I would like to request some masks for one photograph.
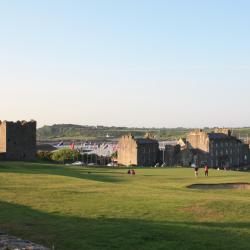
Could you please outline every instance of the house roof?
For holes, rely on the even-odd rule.
[[[223,133],[208,133],[208,138],[211,139],[225,139],[232,138],[232,137],[227,135]]]
[[[179,140],[179,141],[182,140],[185,144],[186,142],[186,138],[181,137]]]
[[[156,140],[147,138],[137,138],[139,139],[135,139],[138,144],[145,144],[158,143]]]

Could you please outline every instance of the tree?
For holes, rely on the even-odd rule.
[[[61,150],[57,150],[52,153],[51,158],[54,161],[61,162],[63,162],[68,161],[66,162],[79,160],[81,159],[81,155],[78,151],[69,149],[59,149]]]

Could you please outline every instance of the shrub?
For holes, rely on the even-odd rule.
[[[61,162],[65,162],[75,161],[81,159],[81,155],[78,151],[69,149],[59,149],[61,150],[57,150],[53,152],[52,151],[51,158],[54,161]]]
[[[51,161],[51,155],[52,153],[48,151],[38,151],[37,154],[37,158],[40,160]]]

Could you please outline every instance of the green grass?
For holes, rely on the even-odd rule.
[[[49,247],[55,246],[55,250],[96,249],[198,249],[249,249],[250,241],[250,190],[195,190],[187,189],[186,186],[195,183],[211,183],[250,182],[250,173],[217,171],[210,171],[210,176],[206,178],[201,176],[195,180],[192,169],[173,168],[165,169],[136,169],[136,176],[128,176],[125,169],[85,169],[35,163],[5,162],[0,162],[0,229],[14,235],[43,244]]]

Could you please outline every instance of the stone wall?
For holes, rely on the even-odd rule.
[[[178,144],[176,145],[166,145],[164,150],[161,150],[159,159],[160,159],[161,162],[166,164],[167,166],[171,166],[176,165],[179,159],[178,157],[181,150],[181,146]]]
[[[7,149],[6,146],[7,148],[6,141],[7,141],[6,138],[6,122],[4,122],[0,121],[0,152],[5,153],[6,153]]]
[[[215,167],[232,167],[232,168],[244,166],[250,164],[250,157],[249,146],[244,143],[233,136],[232,137],[230,129],[222,128],[223,129],[218,128],[212,133],[207,133],[201,130],[197,130],[192,132],[188,134],[187,138],[188,144],[189,149],[196,149],[200,150],[197,153],[198,157],[197,164],[202,165],[203,162],[207,162],[210,166]]]
[[[25,240],[15,237],[9,235],[2,232],[0,232],[0,250],[49,250],[49,248],[47,248],[29,241]]]
[[[191,148],[203,150],[204,152],[208,152],[209,150],[209,141],[207,133],[202,130],[196,130],[194,131],[189,133],[187,137],[187,140],[190,147],[191,145]]]
[[[148,143],[138,143],[137,141],[137,165],[142,166],[153,166],[157,163],[159,162],[159,145],[157,141],[150,139],[150,142]]]
[[[118,143],[118,164],[126,166],[131,165],[137,165],[137,144],[134,138],[130,133],[129,135],[125,135],[121,137]]]
[[[226,128],[216,128],[214,131],[214,133],[221,133],[226,135],[231,136],[231,134],[232,134],[230,129]]]
[[[5,153],[7,160],[34,160],[36,156],[36,122],[32,121],[28,122],[24,121],[12,122],[4,121],[0,123],[0,152]]]
[[[118,143],[118,164],[126,166],[133,165],[138,166],[136,165],[145,166],[151,166],[155,165],[158,161],[159,155],[159,143],[154,139],[152,139],[152,135],[147,134],[145,138],[138,138],[136,139],[130,134],[121,137]]]

